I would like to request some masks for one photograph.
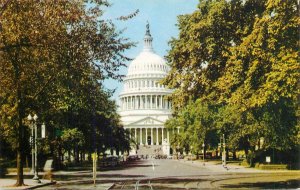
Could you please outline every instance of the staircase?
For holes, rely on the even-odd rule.
[[[150,156],[161,155],[163,154],[162,147],[161,145],[139,145],[139,149],[137,151],[137,155],[142,155],[146,156],[146,155]]]

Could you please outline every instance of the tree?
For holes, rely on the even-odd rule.
[[[227,1],[223,0],[206,0],[199,3],[198,10],[189,15],[180,16],[178,20],[180,33],[178,38],[173,38],[170,42],[171,49],[167,55],[167,59],[171,66],[171,71],[163,82],[171,88],[176,88],[171,98],[175,106],[174,113],[175,118],[181,118],[181,112],[189,107],[189,100],[195,102],[200,101],[204,105],[213,105],[218,109],[214,113],[213,122],[217,128],[219,133],[225,133],[230,138],[229,143],[232,149],[244,149],[247,153],[249,148],[254,153],[262,138],[264,143],[260,148],[264,150],[275,148],[281,151],[289,151],[298,147],[299,125],[297,125],[297,117],[299,113],[298,103],[299,89],[298,38],[298,27],[299,19],[297,14],[299,7],[296,0],[289,1],[279,0],[265,0],[261,1],[255,0],[242,1],[238,0]],[[201,131],[198,126],[192,127],[197,131]],[[193,121],[194,117],[188,119]]]
[[[76,128],[72,129],[67,129],[63,130],[61,138],[64,150],[68,152],[69,160],[70,160],[71,151],[75,149],[75,147],[78,148],[82,148],[85,142],[83,133]]]
[[[178,113],[178,116],[167,121],[166,125],[168,129],[175,129],[180,126],[182,128],[180,134],[176,134],[172,137],[171,142],[173,148],[177,148],[177,146],[184,149],[189,150],[198,155],[203,149],[203,144],[205,144],[205,152],[208,147],[216,147],[217,143],[216,131],[214,119],[214,113],[215,109],[212,105],[204,104],[199,100],[195,102],[190,101],[188,105]]]
[[[297,81],[299,77],[298,50],[298,19],[297,12],[298,10],[297,1],[277,1],[267,1],[265,5],[265,11],[260,15],[256,16],[253,28],[250,34],[244,38],[241,44],[231,48],[232,55],[230,56],[223,75],[217,83],[228,104],[233,105],[238,105],[241,110],[252,116],[252,121],[247,121],[253,129],[260,132],[256,139],[263,137],[267,146],[275,147],[278,149],[288,149],[295,144],[294,138],[297,133],[296,125],[297,97],[299,93]]]
[[[179,37],[171,39],[170,43],[171,49],[166,57],[171,67],[171,71],[165,79],[163,83],[171,88],[175,88],[172,98],[173,104],[175,111],[186,105],[190,99],[195,100],[199,98],[206,100],[216,101],[219,96],[219,90],[215,84],[222,75],[229,56],[231,53],[231,47],[240,44],[242,40],[249,32],[253,26],[255,15],[260,14],[263,10],[264,1],[247,1],[243,4],[240,0],[227,1],[223,0],[206,0],[199,3],[198,8],[195,12],[189,15],[178,16]]]
[[[131,47],[132,43],[121,37],[121,33],[116,31],[112,22],[101,19],[102,12],[102,6],[108,6],[107,1],[60,1],[56,2],[25,0],[12,1],[0,0],[1,11],[0,16],[0,100],[1,126],[4,130],[5,137],[17,151],[17,186],[23,185],[23,162],[24,150],[23,143],[27,138],[25,124],[26,115],[31,112],[41,113],[42,118],[46,118],[47,109],[57,110],[68,109],[70,104],[78,103],[74,95],[73,90],[81,91],[74,87],[78,84],[85,85],[87,80],[95,84],[108,77],[119,78],[116,72],[128,58],[123,55],[123,51]]]

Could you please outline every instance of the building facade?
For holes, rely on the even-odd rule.
[[[152,46],[152,41],[153,39],[150,33],[149,24],[147,24],[145,37],[144,38],[144,47],[140,54],[131,62],[128,68],[128,72],[123,83],[123,90],[119,96],[120,108],[119,113],[121,116],[121,120],[124,126],[130,133],[130,137],[137,145],[132,147],[130,154],[148,155],[159,154],[169,155],[170,151],[170,135],[169,131],[165,129],[164,124],[167,119],[171,117],[171,102],[166,99],[166,96],[173,92],[171,90],[166,88],[159,82],[166,76],[170,69],[165,60],[155,53]]]

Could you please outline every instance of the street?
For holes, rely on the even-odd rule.
[[[96,186],[93,185],[92,176],[92,171],[54,172],[54,178],[58,183],[55,185],[43,187],[38,189],[202,189],[206,188],[210,189],[221,188],[272,188],[300,188],[300,172],[290,171],[265,171],[241,167],[241,166],[230,165],[228,168],[224,168],[220,165],[216,165],[211,163],[206,163],[204,167],[200,161],[168,160],[141,160],[129,163],[129,164],[123,167],[105,171],[97,171],[97,177]]]

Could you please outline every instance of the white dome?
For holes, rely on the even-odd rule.
[[[169,67],[165,62],[165,60],[158,55],[156,54],[152,51],[146,51],[144,50],[133,60],[129,66],[128,71],[127,77],[136,76],[134,75],[153,74],[162,74],[166,75],[169,71]]]

